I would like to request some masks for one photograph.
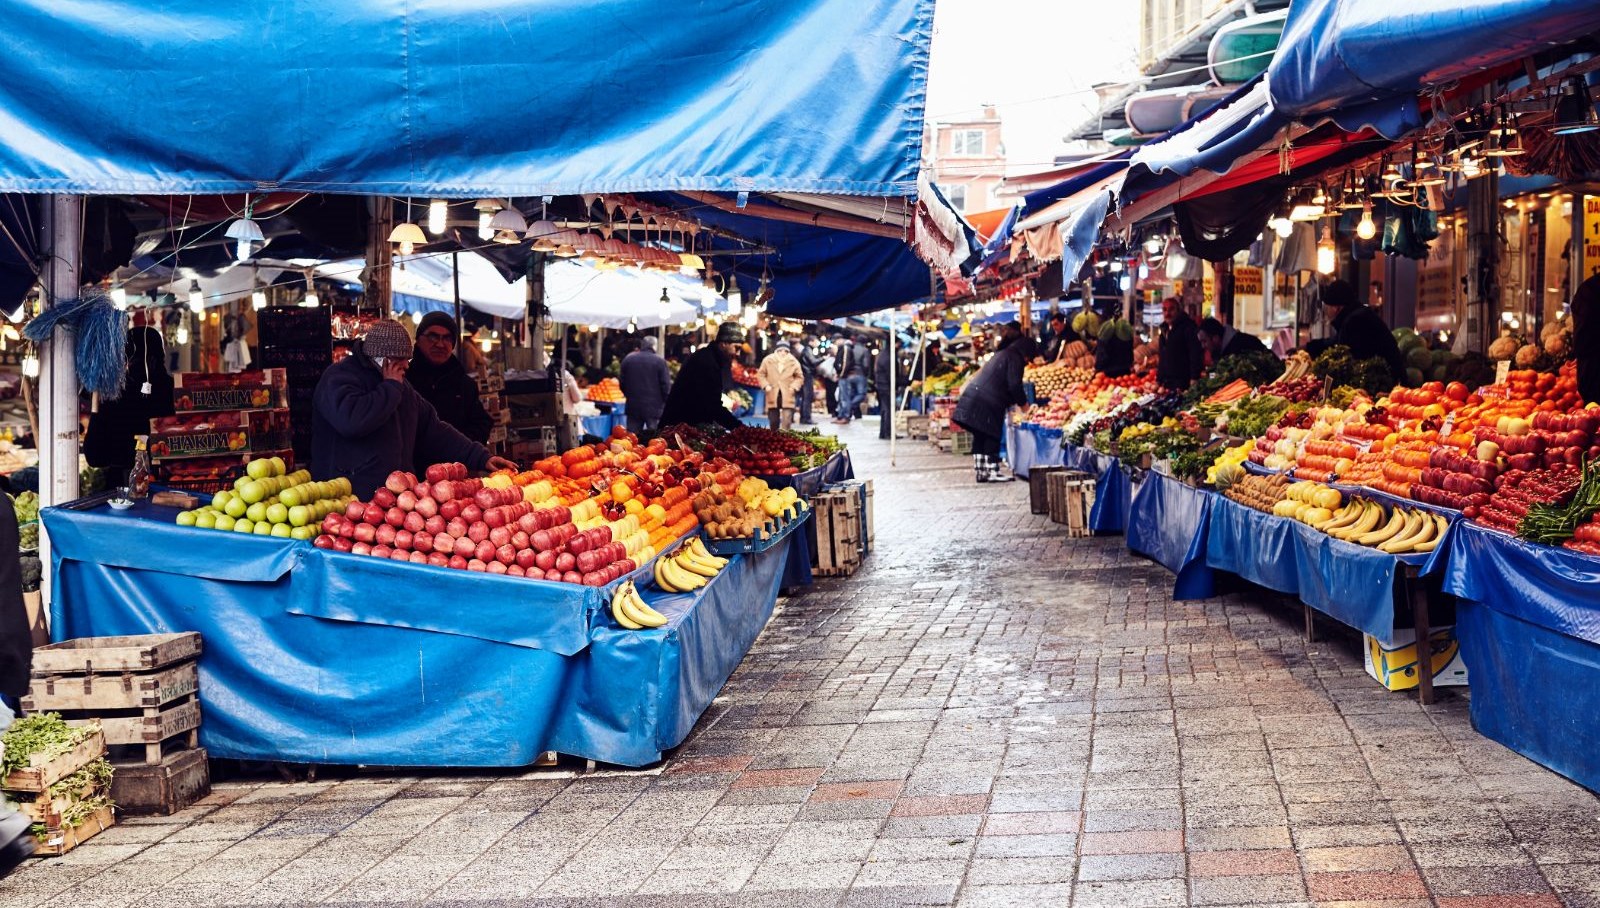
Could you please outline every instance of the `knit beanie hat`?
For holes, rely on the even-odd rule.
[[[385,319],[376,322],[369,328],[363,340],[362,350],[368,357],[390,359],[411,359],[413,352],[413,342],[407,330],[397,320]]]
[[[438,311],[433,311],[424,315],[419,323],[417,332],[419,336],[432,327],[441,326],[447,329],[451,336],[453,341],[459,340],[460,332],[456,321],[448,314]]]

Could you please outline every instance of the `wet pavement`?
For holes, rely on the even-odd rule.
[[[1332,629],[1320,643],[1303,642],[1298,607],[1256,589],[1177,604],[1165,569],[1129,554],[1121,537],[1070,540],[1045,518],[1028,514],[1026,484],[975,485],[969,461],[904,441],[892,468],[874,420],[846,428],[859,474],[875,481],[876,547],[863,570],[788,599],[686,744],[652,770],[369,775],[308,783],[222,783],[204,803],[172,817],[132,818],[61,859],[36,860],[0,884],[0,906],[244,905],[823,906],[1278,906],[1282,908],[1532,908],[1600,905],[1600,804],[1593,795],[1473,732],[1463,689],[1441,689],[1440,702],[1424,710],[1411,695],[1383,691],[1362,669],[1358,637]]]

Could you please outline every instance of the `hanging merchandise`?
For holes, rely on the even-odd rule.
[[[59,326],[64,326],[74,340],[75,368],[83,388],[108,400],[116,400],[122,392],[126,368],[127,313],[116,309],[108,297],[97,294],[74,300],[58,301],[33,318],[23,330],[23,335],[37,345],[49,340]]]
[[[1203,267],[1201,259],[1188,253],[1184,242],[1178,238],[1173,238],[1168,244],[1165,262],[1165,272],[1168,280],[1199,281],[1203,276]]]
[[[1275,264],[1276,270],[1283,273],[1291,273],[1314,270],[1316,263],[1316,250],[1317,240],[1314,224],[1307,222],[1294,224],[1290,234],[1279,243]]]
[[[1384,222],[1382,250],[1386,253],[1395,254],[1418,260],[1427,259],[1430,242],[1438,236],[1437,219],[1434,213],[1425,209],[1402,206],[1399,211],[1390,211]]]

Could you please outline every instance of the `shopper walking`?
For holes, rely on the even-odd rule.
[[[840,367],[839,404],[834,423],[847,424],[858,415],[859,408],[865,399],[868,388],[868,378],[871,355],[864,344],[859,341],[850,341],[841,345],[841,363]]]
[[[1006,414],[1010,407],[1024,405],[1027,401],[1023,386],[1023,369],[1035,355],[1036,345],[1031,338],[1021,335],[1020,325],[1013,321],[1003,330],[1000,348],[963,388],[952,419],[973,436],[974,469],[977,482],[1005,482],[1014,479],[1004,468],[999,455]]]
[[[791,428],[798,396],[802,390],[804,378],[801,362],[792,354],[791,342],[786,339],[780,339],[769,354],[762,361],[757,376],[766,398],[769,428],[786,431]]]
[[[797,401],[798,419],[800,425],[807,426],[815,424],[812,418],[812,407],[814,403],[816,372],[818,360],[813,347],[813,339],[802,338],[792,350],[800,364],[802,372],[802,381]]]
[[[657,429],[671,389],[672,380],[667,361],[656,352],[656,337],[644,336],[640,348],[624,357],[620,367],[619,381],[626,403],[626,423],[629,431],[640,436]]]
[[[1158,381],[1162,387],[1181,391],[1187,388],[1203,371],[1203,355],[1197,323],[1184,309],[1176,297],[1169,297],[1162,301],[1165,327],[1160,341],[1157,371]]]
[[[838,406],[837,392],[838,388],[837,351],[824,351],[824,340],[820,336],[812,341],[812,352],[817,362],[816,372],[822,383],[824,391],[825,410],[829,414],[837,413]]]
[[[470,439],[481,444],[487,444],[494,422],[483,406],[476,378],[468,372],[457,352],[460,333],[455,319],[440,311],[424,315],[418,326],[416,348],[406,373],[406,381],[433,407],[440,417]]]

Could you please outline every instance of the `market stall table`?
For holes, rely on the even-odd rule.
[[[1061,441],[1063,431],[1027,423],[1013,423],[1007,422],[1004,441],[1013,474],[1026,479],[1033,466],[1056,466],[1062,463],[1063,453]]]
[[[1148,556],[1174,573],[1173,599],[1182,600],[1207,598],[1215,592],[1213,572],[1206,559],[1207,536],[1212,500],[1219,496],[1151,470],[1142,482],[1138,494],[1132,497],[1127,522],[1126,541],[1130,550]]]
[[[522,766],[548,749],[610,763],[643,766],[682,741],[769,617],[792,550],[806,561],[805,535],[791,522],[782,543],[758,555],[739,556],[695,595],[645,594],[671,621],[661,630],[621,631],[609,619],[609,590],[407,564],[322,550],[303,542],[174,526],[172,510],[141,503],[130,511],[47,509],[43,517],[54,544],[55,586],[52,631],[57,640],[80,636],[199,631],[206,641],[201,663],[202,742],[214,757],[308,763],[426,766]]]
[[[1096,477],[1096,497],[1089,519],[1089,528],[1095,532],[1120,533],[1125,531],[1133,497],[1135,492],[1132,479],[1117,458],[1081,446],[1064,444],[1061,463],[1071,470],[1088,473]]]
[[[1591,789],[1600,791],[1600,731],[1595,722],[1595,691],[1600,690],[1600,559],[1564,549],[1528,542],[1464,521],[1449,540],[1451,550],[1444,571],[1444,591],[1459,597],[1457,634],[1472,683],[1470,711],[1474,727],[1482,734]]]

